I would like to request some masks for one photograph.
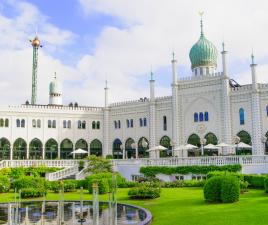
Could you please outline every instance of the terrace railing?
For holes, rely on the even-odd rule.
[[[66,169],[61,170],[51,173],[46,174],[46,179],[50,181],[61,180],[70,176],[75,175],[79,172],[79,169],[77,165],[76,166],[70,167],[64,168]]]

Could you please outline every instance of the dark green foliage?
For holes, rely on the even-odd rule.
[[[93,183],[98,183],[99,187],[99,193],[106,193],[110,191],[112,186],[112,173],[96,173],[98,174],[93,174],[87,177],[86,178],[84,182],[84,188],[85,188],[89,190],[89,193],[92,193],[92,187]],[[116,174],[116,182],[118,187],[122,187],[122,186],[126,185],[126,180],[120,174]]]
[[[24,188],[22,189],[21,190],[21,197],[24,198],[40,197],[44,196],[48,193],[47,192],[45,188]]]
[[[140,168],[140,172],[146,176],[147,176],[151,177],[156,175],[157,174],[164,174],[168,175],[175,174],[187,174],[191,173],[196,174],[206,174],[212,171],[222,171],[237,172],[241,170],[241,165],[234,165],[220,166],[216,166],[212,165],[210,166],[188,166],[174,167],[170,167],[162,166],[164,167],[158,166],[146,167],[142,167]]]
[[[207,180],[207,181],[204,186],[204,197],[206,201],[211,202],[219,202],[228,203],[235,202],[239,200],[240,190],[240,185],[239,180],[237,177],[229,175],[224,175],[222,176],[215,176]]]
[[[54,172],[59,170],[62,168],[58,168],[41,166],[42,167],[23,167],[5,168],[0,170],[0,176],[4,175],[9,177],[13,179],[17,179],[23,176],[28,176],[41,177],[45,177],[45,174],[48,173]]]
[[[15,180],[14,183],[14,188],[17,188],[15,189],[20,190],[26,188],[34,188],[38,189],[41,188],[45,189],[47,186],[47,184],[44,178],[37,177],[25,176]]]
[[[94,155],[92,155],[88,157],[88,171],[94,173],[99,173],[112,172],[112,167],[111,160],[105,159],[101,157],[98,157]]]
[[[221,191],[221,201],[224,203],[231,203],[235,202],[239,200],[240,190],[240,184],[238,179],[236,178],[238,177],[230,176],[225,176],[222,178]]]
[[[209,179],[208,179],[204,186],[204,197],[206,201],[211,202],[220,202],[221,200],[221,186],[223,178],[223,176],[215,176]]]
[[[244,181],[240,180],[240,193],[244,193],[248,191],[248,185],[249,185],[247,181]]]
[[[268,176],[266,176],[264,180],[265,188],[265,192],[268,193]]]
[[[207,175],[207,179],[208,179],[214,176],[218,176],[229,175],[237,177],[239,180],[243,181],[244,179],[244,175],[240,173],[235,172],[223,171],[212,171],[211,173],[210,171]]]
[[[55,193],[59,193],[62,188],[64,188],[64,192],[72,192],[76,191],[76,189],[80,188],[79,183],[79,181],[75,180],[66,180],[62,181],[52,181],[48,182],[48,186],[50,190],[54,191]]]
[[[6,176],[0,176],[0,193],[8,192],[10,188],[11,184],[9,178]]]
[[[163,182],[161,183],[161,187],[166,188],[171,188],[188,187],[203,187],[206,181],[207,180],[177,180],[179,181],[169,182]]]
[[[106,155],[106,159],[113,159],[113,155]]]
[[[160,197],[161,189],[160,187],[157,187],[146,184],[144,184],[142,185],[137,187],[131,188],[128,192],[128,196],[132,199],[152,199]]]
[[[264,181],[266,176],[264,175],[244,175],[244,181],[247,181],[249,183],[249,187],[254,188],[262,188],[263,190],[264,186]]]

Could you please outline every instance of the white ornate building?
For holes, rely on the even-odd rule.
[[[0,108],[0,159],[39,159],[72,158],[71,152],[75,149],[80,148],[87,150],[88,154],[107,155],[112,155],[116,158],[148,157],[147,149],[160,144],[170,149],[161,153],[161,156],[177,155],[182,156],[201,154],[198,150],[193,152],[171,151],[179,146],[189,143],[199,146],[206,143],[216,144],[220,142],[230,144],[240,141],[252,145],[252,150],[242,152],[255,155],[264,155],[266,138],[268,129],[268,84],[260,84],[256,82],[256,66],[253,55],[251,65],[252,83],[241,86],[231,79],[231,75],[228,71],[227,60],[227,51],[223,48],[221,53],[222,61],[222,71],[217,72],[217,48],[204,37],[202,21],[201,22],[201,34],[199,40],[192,48],[190,52],[190,58],[192,66],[192,75],[184,79],[177,76],[177,62],[175,58],[172,59],[172,96],[160,97],[156,98],[154,87],[155,82],[152,75],[150,82],[150,97],[127,102],[108,103],[108,86],[105,87],[105,107],[88,107],[75,104],[67,106],[62,105],[62,93],[60,83],[55,76],[49,87],[49,105],[26,104],[19,106],[6,106]],[[204,154],[213,155],[219,152],[205,150]],[[238,155],[241,151],[237,151]]]

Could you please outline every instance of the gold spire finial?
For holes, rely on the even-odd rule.
[[[203,18],[204,11],[199,11],[198,14],[199,14],[201,18],[200,22],[201,30],[201,36],[205,35],[203,33],[203,22],[202,18]]]

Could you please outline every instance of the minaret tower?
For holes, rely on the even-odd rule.
[[[31,42],[33,49],[33,57],[32,74],[32,91],[31,100],[31,104],[36,104],[37,96],[37,78],[38,60],[38,51],[39,47],[43,47],[41,45],[41,43],[37,36],[32,40],[29,41]]]
[[[62,105],[62,88],[61,84],[58,80],[56,74],[56,72],[55,72],[53,80],[50,82],[49,87],[49,105]]]
[[[149,83],[150,81],[150,95],[149,112],[149,124],[150,122],[149,131],[149,138],[150,148],[156,146],[156,126],[155,128],[156,122],[156,110],[155,93],[155,81],[153,76],[153,72],[151,70],[151,77]],[[149,156],[154,157],[154,156],[150,154],[153,154],[151,151]],[[157,157],[156,155],[155,157]]]
[[[263,145],[261,141],[262,135],[261,118],[260,101],[259,90],[257,82],[257,78],[256,69],[257,65],[254,60],[254,56],[252,52],[251,58],[251,62],[250,67],[251,67],[252,85],[252,96],[251,103],[252,101],[251,107],[252,119],[251,124],[252,122],[252,154],[255,155],[264,155],[264,150]]]
[[[108,94],[108,90],[107,79],[105,82],[105,89],[104,87],[105,95],[105,100],[104,111],[104,115],[103,122],[104,120],[103,129],[103,134],[104,150],[103,155],[106,156],[107,154],[111,154],[109,152],[109,111]]]

